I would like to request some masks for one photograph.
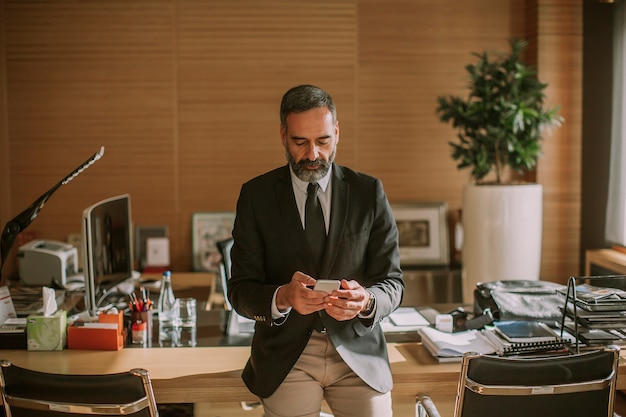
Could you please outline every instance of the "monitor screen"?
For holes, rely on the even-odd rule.
[[[132,254],[132,228],[130,204],[130,197],[127,193],[98,202],[83,211],[84,266],[85,278],[85,300],[87,310],[92,317],[96,316],[102,298],[112,289],[124,281],[132,278],[133,263]]]

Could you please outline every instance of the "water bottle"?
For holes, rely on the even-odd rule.
[[[160,346],[176,346],[178,343],[177,331],[178,321],[178,309],[176,305],[176,299],[172,288],[170,271],[165,271],[162,278],[159,298],[158,303],[159,335],[159,342]]]

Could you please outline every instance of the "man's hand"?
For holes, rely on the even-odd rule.
[[[339,321],[349,320],[355,317],[366,308],[370,295],[368,291],[364,288],[355,280],[349,280],[341,279],[341,289],[334,291],[324,299],[325,304],[324,308],[329,315]]]
[[[316,280],[308,275],[298,271],[293,275],[289,284],[280,287],[276,295],[276,305],[279,310],[283,311],[291,307],[299,313],[303,315],[311,314],[325,308],[324,301],[328,294],[320,291],[314,291],[306,287],[315,285]]]

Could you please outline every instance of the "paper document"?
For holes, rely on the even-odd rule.
[[[429,322],[413,307],[400,307],[390,315],[390,319],[394,325],[399,326],[428,326]]]
[[[0,289],[0,324],[4,323],[8,318],[16,318],[16,312],[12,300],[11,295],[7,286],[2,286]]]
[[[413,307],[400,307],[380,323],[384,333],[405,332],[415,331],[420,328],[425,326],[429,326],[430,324],[426,318],[418,311]]]
[[[430,352],[434,357],[456,357],[460,358],[465,352],[475,352],[481,354],[488,354],[495,353],[496,349],[484,335],[477,330],[471,330],[454,333],[450,333],[442,332],[430,327],[421,327],[418,331],[422,339],[422,343]]]
[[[7,333],[25,333],[27,324],[26,318],[7,318],[4,322],[0,324],[0,334]]]

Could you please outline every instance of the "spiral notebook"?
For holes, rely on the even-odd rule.
[[[496,352],[501,355],[505,355],[562,350],[566,348],[568,341],[556,334],[556,332],[542,322],[530,321],[504,321],[500,322],[494,322],[494,326],[493,330],[489,329],[484,330],[483,333],[496,348]]]

